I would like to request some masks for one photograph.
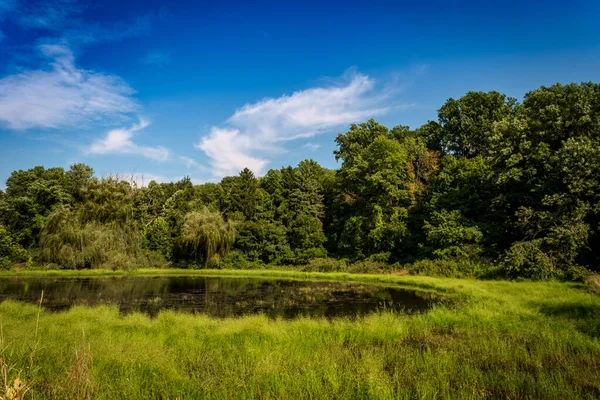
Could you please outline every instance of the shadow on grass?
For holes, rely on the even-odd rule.
[[[600,338],[600,305],[592,304],[560,304],[562,305],[544,306],[541,307],[540,312],[546,315],[554,317],[565,318],[574,321],[577,329],[585,334],[595,338]]]

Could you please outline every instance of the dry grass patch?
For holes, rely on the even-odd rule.
[[[589,276],[586,280],[586,282],[591,288],[595,293],[600,294],[600,274],[596,274]]]

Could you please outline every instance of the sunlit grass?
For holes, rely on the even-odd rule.
[[[35,355],[36,367],[27,379],[36,398],[73,398],[72,370],[79,364],[88,369],[84,391],[92,398],[297,398],[547,398],[560,399],[600,397],[600,297],[585,285],[572,283],[483,281],[388,275],[317,274],[274,271],[244,271],[244,275],[317,279],[346,279],[425,288],[461,298],[459,302],[438,306],[426,314],[406,315],[384,312],[359,319],[322,319],[272,320],[264,316],[219,319],[164,311],[153,319],[141,314],[121,316],[115,307],[76,307],[61,313],[41,312],[38,335],[41,340]],[[0,320],[8,348],[5,357],[16,372],[29,364],[30,348],[35,342],[36,306],[7,301],[0,304]],[[240,271],[200,271],[202,275],[232,275]],[[89,358],[80,357],[83,342],[89,347]],[[142,270],[137,272],[144,275],[158,272]]]

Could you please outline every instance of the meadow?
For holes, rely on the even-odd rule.
[[[369,275],[334,273],[304,273],[288,271],[243,271],[221,270],[205,271],[141,270],[134,274],[181,274],[267,276],[280,278],[353,280],[440,292],[450,299],[426,313],[408,315],[386,311],[359,318],[274,320],[262,315],[220,319],[166,311],[153,318],[140,314],[120,315],[116,307],[76,307],[60,312],[48,312],[36,305],[5,301],[0,304],[2,393],[8,399],[18,377],[26,398],[162,399],[221,398],[455,398],[468,399],[491,398],[539,398],[568,399],[600,397],[600,299],[591,286],[583,283],[490,281],[394,275]],[[74,276],[74,271],[4,273],[0,276]],[[89,271],[86,276],[130,274],[125,272]]]

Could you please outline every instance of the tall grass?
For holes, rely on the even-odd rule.
[[[271,320],[264,316],[221,319],[166,312],[153,319],[141,314],[123,316],[113,307],[75,307],[65,313],[40,312],[38,333],[44,340],[36,355],[38,367],[34,372],[32,390],[36,398],[76,398],[79,392],[98,399],[129,398],[279,398],[467,398],[540,398],[567,399],[600,397],[600,297],[581,284],[460,280],[405,276],[363,276],[363,280],[384,278],[390,283],[416,287],[422,286],[461,296],[464,301],[437,307],[425,314],[407,315],[383,312],[358,319],[323,319]],[[27,364],[27,345],[35,342],[35,328],[38,310],[36,306],[6,301],[0,304],[0,321],[13,347],[10,363],[18,368]],[[78,358],[71,355],[83,347],[87,352],[81,363],[85,378],[76,380],[81,386],[68,383]]]

